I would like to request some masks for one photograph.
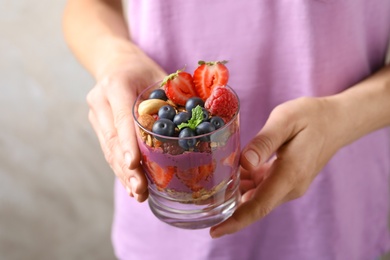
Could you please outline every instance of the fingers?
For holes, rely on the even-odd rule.
[[[303,128],[303,124],[297,121],[293,114],[285,108],[289,106],[281,106],[274,109],[262,130],[258,134],[243,150],[240,160],[241,165],[243,169],[242,183],[239,188],[243,192],[241,203],[233,215],[224,222],[210,229],[210,235],[214,238],[233,233],[238,231],[264,217],[280,204],[287,201],[300,196],[305,190],[307,182],[305,180],[302,185],[297,181],[303,176],[302,171],[302,165],[296,163],[296,151],[302,151],[301,143],[293,139]]]
[[[242,168],[242,173],[240,189],[243,193],[241,203],[233,215],[224,222],[212,228],[209,234],[214,238],[236,232],[261,219],[282,203],[301,197],[307,190],[310,184],[337,149],[329,137],[325,128],[327,121],[323,118],[324,110],[321,99],[298,99],[283,104],[274,109],[265,125],[253,141],[244,148],[240,160]],[[263,168],[268,164],[272,165],[268,168]],[[274,154],[277,159],[270,159]]]
[[[141,202],[145,201],[148,197],[147,181],[144,174],[142,167],[143,166],[139,166],[139,167],[133,170],[125,169],[128,173],[127,175],[132,177],[127,178],[129,179],[132,194],[128,195],[133,196],[135,197],[137,201]],[[141,181],[138,180],[142,179],[141,180]]]
[[[135,91],[128,91],[128,87],[124,87],[125,82],[118,81],[114,81],[109,83],[102,83],[105,84],[111,84],[108,92],[106,87],[106,93],[107,99],[111,108],[112,113],[112,117],[117,134],[119,142],[123,152],[124,159],[127,165],[130,169],[134,169],[138,167],[140,159],[135,131],[134,126],[134,122],[132,112],[132,106],[136,98],[133,93]]]
[[[87,99],[91,109],[89,115],[89,119],[98,138],[103,152],[106,159],[116,175],[126,189],[130,196],[134,196],[140,201],[146,200],[147,195],[147,182],[138,160],[138,166],[133,169],[129,169],[128,162],[126,162],[120,142],[117,130],[113,124],[114,120],[110,104],[100,92],[100,89],[93,89],[89,94]]]
[[[224,235],[234,233],[242,229],[267,215],[269,213],[280,204],[286,201],[293,187],[289,178],[286,178],[285,173],[289,171],[286,163],[276,160],[270,169],[271,173],[269,175],[256,189],[252,189],[243,194],[242,203],[237,209],[231,217],[224,222],[210,229],[210,235],[214,238],[220,237]]]
[[[123,53],[120,57],[115,56],[104,69],[99,72],[97,76],[98,82],[94,88],[88,94],[87,99],[90,109],[90,120],[98,138],[106,159],[115,173],[131,196],[135,196],[137,200],[142,201],[148,197],[147,180],[140,163],[141,158],[137,142],[132,112],[132,107],[138,93],[146,87],[160,79],[165,75],[164,71],[154,62],[141,52],[138,52],[130,54]]]
[[[241,194],[245,195],[249,190],[254,189],[262,183],[268,176],[270,172],[270,168],[273,162],[276,158],[277,157],[274,157],[265,163],[260,166],[259,170],[255,171],[249,171],[243,168],[241,168],[240,173],[240,190]]]
[[[255,138],[244,148],[240,160],[241,166],[245,169],[249,171],[255,171],[259,169],[278,149],[281,146],[292,138],[297,131],[294,128],[295,124],[291,124],[290,122],[293,118],[285,115],[290,111],[283,111],[283,108],[277,107],[271,114],[265,125]]]

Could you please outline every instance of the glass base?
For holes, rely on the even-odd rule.
[[[203,202],[199,201],[195,203],[184,203],[170,200],[165,197],[158,196],[157,194],[150,193],[148,201],[150,209],[157,218],[168,224],[179,228],[188,229],[201,229],[210,227],[222,222],[232,215],[237,207],[241,196],[238,190],[238,186],[233,192],[229,192],[231,196],[227,197],[225,192],[222,192],[219,197],[216,193],[213,198]]]

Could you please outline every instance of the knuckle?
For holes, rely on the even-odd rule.
[[[275,107],[271,113],[271,115],[279,116],[283,123],[287,123],[292,122],[299,119],[302,115],[302,113],[308,114],[313,108],[314,110],[315,99],[312,97],[301,97],[294,99],[281,104]],[[302,108],[307,108],[303,110],[302,109]],[[285,119],[284,121],[281,119]]]
[[[98,81],[95,85],[88,93],[86,97],[87,104],[91,107],[93,107],[95,103],[102,99],[105,95],[105,93],[109,93],[108,88],[112,88],[112,87],[117,85],[116,82],[117,81],[115,77],[111,76],[105,76],[105,77]]]
[[[296,114],[296,109],[294,103],[295,102],[289,101],[287,102],[279,105],[274,108],[271,112],[270,117],[277,118],[280,125],[280,126],[284,128],[290,122],[291,122],[296,119],[297,115]]]
[[[100,92],[98,88],[94,87],[96,88],[91,89],[87,94],[86,98],[87,104],[90,106],[88,107],[93,107],[94,105],[97,101],[99,96],[100,96]]]
[[[129,171],[129,167],[126,163],[126,162],[123,161],[122,165],[121,166],[122,172],[125,173]],[[126,181],[129,182],[130,178],[130,177],[127,173],[126,175]]]
[[[253,219],[256,220],[262,218],[270,213],[273,209],[273,208],[269,201],[265,201],[255,196],[253,197],[255,205],[255,209],[253,212]]]
[[[306,104],[312,103],[310,102],[314,99],[312,97],[302,96],[304,97],[300,97],[296,99],[297,103]]]
[[[114,166],[113,168],[114,162],[114,157],[113,153],[108,149],[105,149],[104,156],[106,161],[107,161],[111,168],[112,169],[114,170]]]
[[[278,105],[271,111],[270,116],[270,117],[275,116],[279,114],[285,114],[290,112],[291,110],[289,109],[289,105],[291,101],[288,101],[286,102]]]
[[[265,135],[260,135],[254,139],[252,143],[256,147],[261,151],[265,152],[265,154],[270,154],[274,152],[274,142],[269,136]]]
[[[104,133],[104,138],[105,146],[104,144],[105,150],[105,154],[106,160],[111,164],[109,165],[113,165],[114,159],[114,154],[113,152],[115,148],[116,135],[117,136],[115,131],[106,131],[108,132]]]
[[[129,121],[131,117],[129,116],[131,116],[127,110],[125,109],[119,109],[114,116],[114,124],[116,128],[118,128],[127,124]]]
[[[104,139],[106,143],[108,149],[111,150],[113,149],[114,145],[117,135],[116,131],[114,130],[109,130],[104,133]]]
[[[112,85],[115,81],[116,77],[110,74],[111,75],[106,75],[100,79],[96,86],[102,88],[102,89],[106,89]]]
[[[269,205],[258,205],[257,209],[255,213],[255,220],[260,219],[264,217],[269,214],[272,210],[273,208]]]
[[[111,74],[104,77],[99,81],[98,85],[108,93],[110,93],[111,92],[106,90],[110,89],[110,90],[112,89],[119,88],[127,83],[124,82],[126,81],[124,77],[120,74],[118,73],[114,73],[116,74]]]

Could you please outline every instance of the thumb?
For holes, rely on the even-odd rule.
[[[241,166],[245,169],[249,171],[254,171],[259,169],[261,165],[270,159],[282,145],[290,140],[294,135],[294,127],[290,120],[288,120],[289,117],[284,113],[278,112],[282,109],[275,109],[271,114],[266,123],[257,135],[251,140],[247,146],[243,149],[240,160]]]

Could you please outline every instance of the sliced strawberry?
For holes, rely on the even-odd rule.
[[[155,162],[147,160],[145,156],[144,157],[144,162],[148,172],[150,176],[155,184],[159,189],[163,189],[166,188],[176,171],[176,167],[172,166],[169,166],[165,168],[162,167]]]
[[[222,164],[228,166],[229,168],[230,166],[233,171],[231,177],[232,181],[229,183],[228,188],[229,190],[233,189],[236,184],[237,174],[236,175],[236,170],[238,170],[239,165],[240,151],[240,150],[237,146],[237,149],[229,154],[227,157],[222,159],[221,162]]]
[[[214,172],[216,167],[216,163],[214,159],[211,163],[203,165],[196,167],[190,168],[186,170],[179,170],[177,171],[177,175],[182,182],[193,191],[198,191],[202,189],[203,188],[200,184],[201,181],[203,181],[207,180],[212,176]]]
[[[215,86],[223,86],[227,84],[229,77],[229,72],[227,68],[224,64],[228,63],[226,61],[222,61],[210,62],[198,61],[199,66],[194,72],[193,78],[197,95],[205,101],[210,95]]]
[[[225,158],[224,158],[221,160],[222,164],[228,166],[232,168],[236,168],[238,164],[239,160],[239,155],[238,151],[233,151],[230,155]]]
[[[178,169],[177,174],[178,177],[182,182],[184,184],[193,191],[197,191],[201,190],[202,187],[199,185],[198,184],[199,171],[198,167],[194,167],[186,170],[180,169]]]
[[[199,173],[198,167],[195,167],[184,170],[182,169],[178,169],[177,174],[178,178],[183,181],[185,182],[192,183],[190,182],[195,182],[199,181],[197,180]]]
[[[184,106],[187,100],[192,97],[197,96],[194,86],[193,79],[191,74],[180,70],[167,76],[164,80],[162,84],[164,86],[166,95],[173,103]]]
[[[200,177],[199,180],[208,180],[213,174],[215,170],[216,166],[216,162],[214,159],[211,163],[199,166],[199,173]]]

